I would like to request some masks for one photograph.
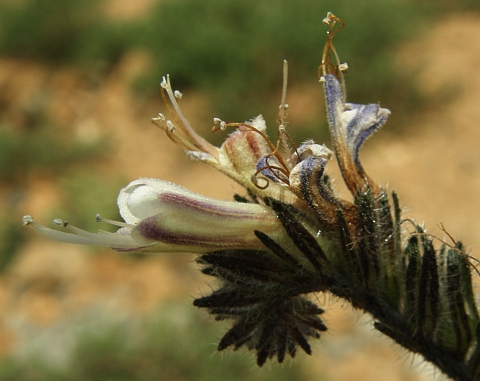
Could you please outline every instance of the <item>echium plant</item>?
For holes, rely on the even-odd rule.
[[[432,237],[413,221],[403,219],[396,193],[389,194],[366,174],[359,160],[359,150],[364,141],[385,123],[390,112],[376,104],[361,105],[346,102],[344,74],[348,66],[339,60],[331,39],[345,24],[330,12],[324,21],[329,27],[319,74],[325,93],[328,121],[333,142],[333,151],[310,140],[296,147],[286,133],[286,63],[284,67],[284,85],[279,114],[278,136],[274,144],[267,138],[265,120],[260,116],[244,123],[228,123],[216,118],[214,130],[235,128],[220,148],[214,147],[196,133],[182,114],[177,101],[183,95],[173,90],[168,75],[162,80],[161,87],[173,115],[170,121],[162,114],[152,120],[194,160],[206,163],[227,175],[245,188],[245,194],[231,202],[214,200],[165,181],[153,179],[138,179],[119,191],[118,206],[125,223],[96,218],[120,226],[116,233],[89,233],[60,220],[53,221],[71,232],[45,228],[26,215],[23,221],[45,237],[66,242],[110,247],[122,252],[190,252],[198,254],[197,261],[203,273],[216,278],[218,286],[212,293],[194,300],[194,305],[205,309],[218,320],[229,320],[233,324],[218,343],[219,352],[230,346],[235,350],[244,346],[255,352],[259,367],[274,356],[281,364],[286,356],[294,357],[299,348],[311,355],[310,339],[319,337],[327,328],[322,318],[323,309],[309,299],[310,293],[329,292],[372,316],[375,328],[411,352],[420,354],[454,380],[480,380],[480,319],[472,288],[470,259],[460,242],[444,243],[435,248]],[[324,166],[334,157],[337,161],[347,187],[353,196],[353,202],[340,198],[330,187]]]

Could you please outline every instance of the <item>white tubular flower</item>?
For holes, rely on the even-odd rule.
[[[260,229],[271,234],[283,230],[274,212],[268,207],[257,204],[220,201],[194,193],[180,186],[164,181],[153,179],[140,179],[132,182],[121,190],[117,200],[120,213],[126,223],[104,220],[97,216],[97,220],[111,223],[122,227],[115,233],[102,232],[91,233],[77,228],[62,220],[55,220],[55,223],[71,230],[70,233],[47,228],[34,222],[30,216],[24,216],[24,225],[30,225],[39,233],[47,238],[65,242],[109,247],[124,252],[179,252],[202,253],[214,250],[237,249],[258,249],[261,245],[253,231]]]

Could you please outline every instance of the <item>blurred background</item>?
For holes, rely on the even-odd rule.
[[[170,73],[174,88],[183,92],[182,109],[196,129],[213,142],[220,145],[226,133],[210,134],[213,117],[241,122],[262,113],[274,137],[282,82],[282,59],[289,60],[289,133],[297,143],[307,138],[329,144],[321,87],[316,79],[327,29],[321,22],[329,10],[346,21],[346,28],[334,39],[340,58],[348,63],[348,100],[356,103],[377,102],[393,111],[388,123],[362,150],[362,163],[372,178],[398,193],[406,215],[426,224],[429,232],[445,239],[440,222],[454,238],[464,241],[473,256],[479,257],[480,159],[478,124],[480,117],[480,7],[477,0],[403,0],[339,1],[225,0],[0,0],[0,380],[327,380],[385,380],[434,380],[438,373],[372,330],[371,321],[337,300],[319,294],[320,302],[325,305],[329,332],[314,344],[314,355],[256,369],[254,355],[243,351],[215,353],[216,343],[227,328],[191,306],[192,298],[209,290],[208,279],[200,274],[189,255],[148,255],[119,254],[110,250],[48,242],[22,226],[21,215],[29,214],[50,227],[52,218],[63,218],[84,229],[96,232],[95,214],[118,220],[116,197],[120,188],[139,176],[165,179],[209,196],[230,200],[237,186],[208,167],[189,161],[149,119],[164,111],[158,86],[163,75]],[[337,174],[336,188],[341,191],[341,180]]]

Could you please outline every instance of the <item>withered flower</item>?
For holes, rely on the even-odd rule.
[[[401,220],[401,209],[395,192],[390,197],[384,189],[368,176],[360,163],[359,150],[365,140],[386,122],[390,112],[376,104],[361,105],[347,102],[343,77],[348,65],[339,61],[332,39],[345,24],[330,12],[324,22],[330,26],[319,75],[324,88],[333,151],[310,140],[296,147],[289,137],[285,129],[287,71],[284,63],[284,86],[279,114],[279,126],[276,141],[268,140],[264,118],[260,116],[243,123],[227,123],[216,117],[214,130],[235,129],[219,149],[197,134],[183,115],[178,104],[182,94],[173,90],[167,75],[160,86],[174,116],[169,121],[162,113],[152,120],[194,160],[202,161],[227,175],[245,188],[245,195],[235,195],[236,202],[217,201],[161,180],[143,179],[134,181],[120,192],[118,203],[123,222],[105,221],[120,226],[116,233],[88,233],[57,219],[57,224],[70,229],[70,234],[37,225],[29,215],[23,221],[46,237],[67,242],[111,247],[120,251],[157,252],[198,252],[197,261],[203,273],[218,279],[219,288],[208,295],[195,299],[194,306],[207,309],[218,320],[230,320],[232,324],[219,343],[218,349],[246,347],[256,353],[259,367],[274,356],[281,363],[287,355],[294,357],[298,347],[311,354],[309,339],[319,337],[327,328],[321,317],[323,310],[308,298],[309,293],[328,292],[349,302],[373,317],[374,327],[410,351],[421,354],[453,380],[480,380],[480,332],[479,317],[471,282],[471,263],[460,242],[435,248],[431,237],[415,222]],[[324,167],[333,156],[337,160],[344,180],[353,197],[353,202],[340,198],[331,188]]]

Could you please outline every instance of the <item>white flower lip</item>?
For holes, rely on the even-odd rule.
[[[121,190],[117,199],[120,214],[125,221],[130,224],[136,225],[142,220],[148,217],[159,214],[162,210],[162,206],[158,201],[158,195],[164,192],[178,192],[183,189],[187,192],[189,191],[181,187],[168,182],[155,179],[143,178],[131,182],[126,187]]]

